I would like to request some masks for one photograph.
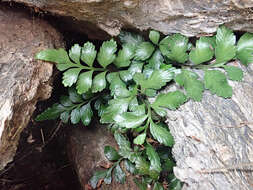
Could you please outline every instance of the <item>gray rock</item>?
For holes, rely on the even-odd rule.
[[[44,63],[34,60],[34,54],[43,49],[49,48],[53,48],[57,46],[63,46],[60,34],[52,27],[44,21],[33,18],[24,13],[14,9],[12,10],[1,5],[0,10],[0,170],[4,168],[6,164],[12,161],[16,151],[20,134],[29,121],[38,100],[47,99],[51,94],[50,80],[52,80],[53,65],[48,63]]]
[[[29,6],[38,8],[42,11],[48,11],[55,14],[65,16],[70,16],[74,18],[74,20],[85,21],[92,23],[112,35],[118,35],[121,28],[136,28],[142,30],[155,29],[164,33],[164,34],[173,33],[181,33],[188,36],[203,35],[215,32],[219,25],[224,24],[235,30],[249,31],[253,31],[252,27],[253,21],[253,14],[252,10],[253,4],[252,0],[212,0],[214,1],[206,0],[151,0],[68,0],[62,1],[54,0],[2,0],[9,2],[13,1],[17,2],[21,2]],[[85,23],[79,26],[81,28],[87,28]]]
[[[248,68],[242,67],[244,71],[244,77],[243,82],[230,82],[233,88],[233,95],[231,99],[225,99],[212,95],[208,92],[204,93],[203,101],[199,102],[190,101],[182,106],[176,111],[169,111],[167,122],[170,129],[175,139],[175,145],[173,148],[173,153],[177,165],[174,169],[175,174],[181,181],[185,182],[184,189],[191,190],[249,190],[253,189],[252,183],[253,177],[252,173],[253,165],[253,84],[253,63]],[[238,65],[235,61],[233,64]]]

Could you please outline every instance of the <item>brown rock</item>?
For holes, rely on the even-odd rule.
[[[253,14],[252,10],[253,4],[251,0],[228,0],[224,1],[216,0],[205,0],[199,1],[195,0],[114,0],[67,0],[63,1],[53,0],[48,1],[42,0],[2,0],[9,2],[20,2],[32,7],[36,7],[42,11],[48,11],[55,14],[65,16],[70,16],[79,21],[87,21],[94,24],[108,33],[112,35],[118,35],[121,28],[136,28],[142,30],[155,29],[164,33],[164,34],[173,33],[181,33],[190,36],[206,34],[215,32],[218,26],[222,24],[225,24],[235,30],[253,31],[252,26],[253,22],[252,19]],[[80,28],[86,28],[86,24],[79,25]]]
[[[19,139],[20,134],[27,124],[35,108],[37,101],[40,100],[49,98],[52,89],[49,83],[52,78],[53,65],[48,63],[43,63],[39,61],[35,61],[33,57],[39,51],[46,48],[53,48],[56,46],[63,46],[61,37],[54,28],[42,20],[33,18],[18,10],[12,10],[1,5],[0,10],[0,156],[0,170],[4,168],[6,164],[12,160],[15,154]]]
[[[79,177],[79,180],[82,186],[83,190],[88,190],[87,185],[94,172],[97,170],[101,170],[101,166],[105,166],[110,164],[104,155],[104,147],[108,145],[116,148],[117,145],[111,133],[107,130],[105,126],[95,125],[90,128],[81,127],[79,128],[74,128],[69,135],[69,140],[67,144],[68,149],[69,157],[72,162]],[[108,185],[104,184],[99,188],[102,190],[136,190],[138,189],[135,184],[133,180],[133,176],[127,176],[125,184],[119,184],[113,180],[112,184]]]

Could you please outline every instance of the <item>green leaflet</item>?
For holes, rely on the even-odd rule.
[[[93,64],[96,57],[97,51],[95,50],[95,46],[90,42],[86,42],[83,46],[81,52],[81,60],[89,66],[92,67]]]
[[[92,83],[92,92],[94,93],[99,92],[106,88],[106,81],[105,76],[107,72],[107,71],[100,73],[95,76]]]
[[[132,174],[136,174],[137,172],[134,164],[133,164],[128,160],[124,160],[124,165],[126,170]]]
[[[129,103],[131,100],[131,98],[122,98],[120,99],[113,99],[109,101],[109,105],[104,111],[101,117],[100,122],[103,123],[109,123],[113,122],[115,117],[118,115],[123,113],[127,111]]]
[[[73,87],[72,87],[68,89],[69,98],[73,103],[77,103],[82,102],[82,96],[81,95],[77,93],[76,89]]]
[[[162,53],[170,59],[174,61],[176,61],[180,63],[185,63],[188,59],[188,55],[186,52],[188,49],[188,38],[180,34],[174,34],[174,35],[167,37],[160,42],[159,46]]]
[[[61,104],[57,104],[57,103],[52,106],[53,107],[48,108],[42,113],[37,116],[35,120],[38,121],[51,120],[55,119],[59,117],[61,113],[65,111],[65,109]]]
[[[157,181],[154,185],[153,190],[164,190],[163,186],[158,182]]]
[[[111,168],[107,170],[106,175],[104,179],[105,184],[111,184],[112,180],[112,173],[113,167],[111,167]]]
[[[74,68],[70,69],[67,71],[63,73],[63,80],[62,82],[65,87],[70,87],[75,83],[76,83],[77,80],[80,72],[81,70],[81,68]]]
[[[146,120],[148,116],[146,115],[136,115],[131,112],[126,112],[120,115],[117,115],[114,119],[115,122],[120,126],[126,128],[135,128],[139,126]]]
[[[69,119],[70,116],[69,111],[64,111],[66,112],[61,113],[60,118],[63,123],[67,123]]]
[[[140,44],[140,43],[144,41],[143,37],[140,35],[124,31],[121,31],[119,37],[120,40],[122,44],[131,44],[135,46],[135,47]]]
[[[189,55],[190,60],[195,64],[200,64],[204,62],[206,62],[212,59],[214,54],[214,52],[211,44],[210,43],[209,37],[200,37],[200,38],[196,43],[196,49],[192,49]]]
[[[160,158],[159,156],[153,147],[149,144],[147,144],[146,147],[146,153],[148,157],[148,158],[150,161],[150,170],[154,170],[158,172],[159,173],[160,173],[162,169],[161,166]]]
[[[113,147],[109,146],[105,146],[104,149],[104,154],[108,160],[113,161],[115,161],[119,159],[120,157],[120,155],[118,153]]]
[[[159,41],[160,37],[160,33],[156,31],[152,30],[153,31],[150,31],[149,35],[149,39],[155,44],[157,45]]]
[[[95,189],[99,180],[105,178],[107,173],[107,171],[105,170],[101,171],[96,171],[93,176],[90,180],[89,182],[93,189]]]
[[[88,126],[90,124],[92,116],[93,116],[93,112],[91,108],[90,103],[89,103],[85,105],[83,105],[80,109],[80,114],[81,120],[84,125],[84,126]]]
[[[243,71],[238,67],[233,66],[229,66],[225,65],[227,66],[223,66],[228,75],[229,79],[235,81],[242,81],[243,77]]]
[[[104,42],[100,48],[99,52],[97,56],[97,59],[100,65],[104,68],[106,67],[113,62],[116,57],[115,53],[117,50],[117,46],[116,42],[112,39],[109,41]]]
[[[125,182],[126,176],[122,169],[121,168],[119,164],[118,163],[114,170],[114,179],[118,182],[122,184]]]
[[[77,87],[77,92],[80,94],[86,93],[91,87],[92,83],[92,77],[93,71],[86,71],[88,72],[81,73],[78,79],[76,89]]]
[[[137,48],[135,52],[134,59],[140,61],[144,61],[148,59],[152,54],[155,48],[154,47],[150,42],[142,42],[141,44],[137,46]]]
[[[149,89],[147,88],[157,89],[157,90],[161,88],[161,87],[166,85],[167,82],[171,81],[174,75],[174,72],[172,72],[169,70],[156,70],[151,74],[150,78],[146,79],[144,78],[143,74],[139,73],[138,73],[134,75],[134,79],[137,84],[141,85],[142,89]]]
[[[117,132],[115,132],[114,135],[114,137],[119,147],[119,152],[118,152],[120,156],[125,157],[123,158],[128,158],[130,155],[132,151],[130,144],[130,142],[121,134]]]
[[[153,69],[160,69],[160,65],[163,64],[164,60],[163,55],[162,57],[161,51],[157,50],[153,53],[152,57],[148,60],[149,65],[148,63],[148,65]]]
[[[182,72],[176,76],[174,80],[181,86],[185,86],[184,87],[187,93],[187,96],[191,98],[196,101],[201,101],[203,92],[204,90],[204,84],[199,80],[198,79],[198,75],[195,73],[191,71],[187,70],[182,70]]]
[[[216,36],[216,45],[215,52],[216,60],[216,64],[224,64],[234,58],[236,54],[236,49],[235,44],[236,38],[232,31],[224,26],[222,26],[218,28]]]
[[[71,118],[70,116],[71,122],[72,124],[76,124],[79,123],[80,119],[81,119],[80,108],[78,107],[74,109],[73,109],[71,113]]]
[[[173,91],[175,92],[162,93],[159,94],[153,104],[151,104],[151,107],[156,110],[156,109],[160,107],[161,108],[167,108],[173,110],[177,109],[178,107],[187,101],[187,97],[182,92],[178,91]]]
[[[253,34],[251,33],[245,33],[239,40],[237,45],[237,49],[236,56],[241,62],[243,64],[247,66],[249,63],[253,63]]]
[[[133,143],[134,141],[134,144],[140,145],[144,144],[146,137],[146,133],[143,133],[139,135],[134,139]]]
[[[63,64],[71,64],[71,62],[66,51],[64,49],[60,48],[61,49],[48,49],[41,51],[35,55],[35,59],[43,60],[45,61],[49,61],[54,63]]]
[[[225,74],[218,70],[209,70],[205,71],[204,81],[205,85],[205,88],[210,90],[212,94],[216,94],[217,95],[226,98],[228,98],[232,97],[232,88],[228,83]]]
[[[161,126],[156,124],[152,121],[150,123],[150,131],[153,137],[159,142],[167,146],[171,146],[170,147],[174,145],[174,140],[172,136],[169,131]]]
[[[69,56],[75,63],[80,64],[81,47],[77,44],[76,44],[73,46],[72,47],[69,51]]]
[[[131,62],[130,60],[133,58],[135,51],[135,46],[133,44],[129,43],[128,44],[124,44],[122,50],[121,49],[118,53],[118,55],[114,61],[114,63],[118,68],[125,67],[129,66]]]

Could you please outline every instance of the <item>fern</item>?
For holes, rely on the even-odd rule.
[[[172,169],[175,164],[171,155],[171,148],[174,144],[174,140],[163,120],[167,113],[167,109],[175,110],[190,99],[194,101],[201,101],[204,90],[209,90],[212,94],[229,99],[232,95],[232,89],[227,80],[242,81],[244,72],[238,67],[228,65],[229,61],[238,58],[245,66],[252,62],[253,48],[253,34],[245,33],[236,44],[234,32],[221,25],[214,37],[202,37],[196,41],[196,47],[190,43],[188,38],[180,34],[168,36],[161,40],[159,32],[150,30],[149,38],[151,42],[145,40],[139,35],[126,32],[122,32],[119,37],[123,46],[117,53],[117,44],[113,39],[103,43],[98,52],[93,44],[89,42],[85,43],[82,47],[76,44],[70,49],[69,53],[62,49],[50,49],[39,52],[35,58],[56,63],[59,70],[63,72],[63,85],[69,87],[68,96],[62,96],[59,103],[55,104],[36,117],[37,121],[59,118],[66,123],[70,120],[73,125],[82,122],[84,126],[88,126],[92,119],[94,110],[97,110],[101,123],[109,125],[119,146],[119,152],[112,147],[106,146],[104,150],[105,155],[113,165],[109,169],[96,172],[90,181],[91,186],[95,189],[99,180],[103,179],[106,184],[110,184],[113,178],[120,183],[125,183],[126,175],[120,164],[124,161],[125,169],[135,175],[142,175],[142,181],[136,180],[137,186],[141,189],[146,189],[148,185],[152,185],[154,190],[164,188],[160,182],[162,177],[161,172],[169,174],[166,179],[170,189],[175,190],[180,188],[181,184],[172,173]],[[172,84],[172,80],[182,89],[156,95],[164,86]],[[201,70],[205,73],[203,78],[199,77],[197,70]],[[155,97],[151,104],[149,97]],[[115,73],[115,65],[119,69]],[[128,140],[129,133],[132,140]],[[102,67],[93,67],[98,64]]]

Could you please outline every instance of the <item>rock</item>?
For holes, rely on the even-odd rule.
[[[29,6],[34,7],[38,10],[45,12],[49,11],[54,14],[65,16],[71,16],[74,20],[85,21],[92,23],[112,35],[118,35],[122,28],[131,28],[143,30],[154,29],[163,32],[164,34],[173,33],[181,33],[188,36],[201,35],[207,34],[215,32],[219,25],[224,24],[235,30],[249,31],[253,32],[252,26],[253,22],[252,18],[253,14],[252,10],[253,4],[252,0],[228,0],[224,1],[216,0],[212,1],[206,0],[199,1],[195,0],[124,0],[117,0],[67,0],[63,1],[53,0],[48,1],[42,0],[2,0],[8,2],[16,2],[23,3]],[[85,24],[78,27],[85,28]]]
[[[48,63],[44,63],[34,60],[35,53],[46,48],[53,48],[57,46],[63,46],[62,40],[60,34],[46,22],[39,19],[32,18],[27,14],[15,9],[10,9],[1,5],[0,10],[0,156],[0,170],[4,168],[7,163],[11,162],[15,154],[21,132],[26,126],[29,121],[38,100],[46,99],[50,96],[52,87],[50,85],[50,81],[52,78],[53,65]]]
[[[94,172],[97,170],[101,170],[101,165],[104,166],[109,162],[104,155],[104,147],[108,145],[116,148],[117,150],[117,145],[112,134],[107,130],[105,126],[103,126],[96,124],[89,128],[82,127],[78,128],[73,128],[69,136],[69,140],[67,144],[67,148],[69,157],[74,166],[83,190],[88,190],[87,185]],[[124,190],[129,189],[133,190],[138,189],[135,184],[133,180],[134,177],[129,175],[126,179],[126,184],[119,184],[113,180],[111,185],[107,185],[103,183],[100,189],[103,190]]]
[[[181,181],[185,182],[184,189],[191,190],[236,190],[240,189],[247,190],[253,190],[252,182],[253,178],[252,172],[253,160],[253,94],[253,63],[248,68],[242,67],[244,71],[244,77],[243,82],[231,82],[234,91],[231,99],[225,99],[212,95],[208,92],[205,92],[202,102],[189,101],[176,111],[169,111],[167,123],[175,140],[175,145],[173,148],[173,153],[177,165],[174,169],[175,174]],[[235,61],[233,64],[238,65]]]

